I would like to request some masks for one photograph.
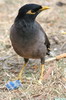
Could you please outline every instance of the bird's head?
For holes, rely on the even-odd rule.
[[[30,21],[30,19],[34,20],[38,14],[44,10],[46,10],[50,8],[51,7],[46,6],[42,7],[41,5],[35,4],[27,4],[25,5],[19,9],[18,16],[17,15],[18,18],[27,19],[25,20],[29,19]]]

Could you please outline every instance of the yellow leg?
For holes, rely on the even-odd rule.
[[[27,64],[27,63],[23,65],[21,70],[20,71],[19,76],[18,74],[17,80],[22,80],[22,76],[24,69]]]
[[[44,64],[42,64],[41,67],[41,73],[39,81],[39,83],[41,83],[43,79],[44,69],[45,71]]]

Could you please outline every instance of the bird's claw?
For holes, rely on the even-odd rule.
[[[39,84],[42,84],[42,80],[40,78],[38,81]]]

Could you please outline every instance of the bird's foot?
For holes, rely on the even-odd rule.
[[[20,80],[22,83],[23,79],[21,73],[19,73],[19,74],[16,78],[16,80]]]
[[[42,84],[43,78],[41,75],[38,81],[39,84]]]
[[[38,81],[39,84],[42,84],[42,80],[40,78]]]
[[[16,77],[16,80],[20,80],[22,83],[22,77]]]
[[[16,77],[11,79],[11,81],[20,80],[22,83],[23,78],[22,80],[22,76],[18,76]]]

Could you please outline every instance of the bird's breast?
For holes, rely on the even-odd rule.
[[[12,28],[10,36],[13,47],[16,52],[16,53],[25,58],[40,58],[44,56],[45,54],[45,53],[46,49],[45,51],[46,47],[44,45],[44,36],[42,32],[40,30],[39,32],[39,28],[38,30],[34,25],[34,28],[32,24],[32,26],[29,25],[28,27],[26,24],[26,27],[22,27],[24,26],[18,28],[14,28],[14,25]]]

